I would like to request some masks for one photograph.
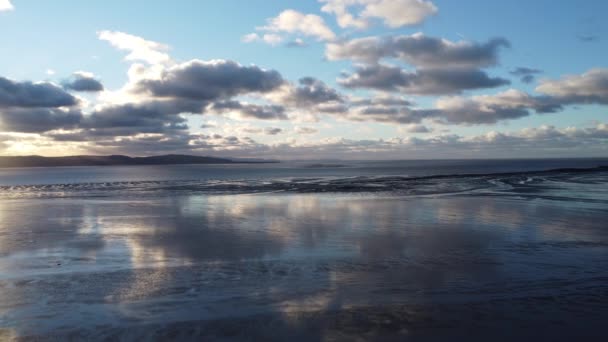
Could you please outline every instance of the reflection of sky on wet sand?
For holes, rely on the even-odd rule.
[[[384,198],[365,195],[263,195],[162,197],[138,201],[98,200],[93,199],[10,201],[0,201],[0,329],[14,329],[20,334],[43,332],[62,326],[91,328],[96,324],[119,326],[126,324],[171,322],[245,316],[271,312],[289,316],[299,312],[329,311],[374,305],[423,304],[503,298],[562,290],[562,284],[551,280],[575,277],[584,280],[605,275],[608,237],[603,224],[607,212],[596,207],[569,209],[567,203],[539,200],[530,201],[488,197]]]

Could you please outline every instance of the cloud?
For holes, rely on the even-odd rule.
[[[255,42],[262,41],[266,43],[274,46],[279,44],[283,42],[284,39],[285,38],[277,34],[271,33],[260,35],[256,33],[249,33],[251,34],[244,35],[241,40],[246,43],[250,43]]]
[[[353,74],[339,80],[340,84],[348,88],[364,88],[388,91],[398,91],[406,94],[427,95],[455,94],[467,90],[497,87],[510,84],[508,80],[500,78],[491,78],[484,72],[480,70],[464,68],[442,69],[420,69],[414,72],[409,72],[397,67],[379,64],[370,66],[358,67]]]
[[[595,35],[589,34],[581,34],[577,35],[578,40],[582,42],[587,43],[595,42],[599,40],[599,37]]]
[[[557,100],[564,104],[608,104],[608,69],[596,68],[588,71],[580,75],[569,75],[557,80],[542,80],[535,91],[551,96]]]
[[[46,82],[33,83],[28,81],[20,82],[0,77],[0,127],[3,131],[10,132],[38,133],[60,128],[70,128],[79,124],[83,115],[77,107],[79,103],[78,99],[66,92],[55,84]]]
[[[385,58],[396,58],[417,67],[434,68],[463,67],[474,68],[492,66],[498,64],[498,54],[501,48],[511,46],[505,38],[496,38],[483,43],[464,41],[453,42],[449,40],[426,36],[420,32],[412,35],[381,37],[371,37],[359,38],[340,42],[328,43],[326,47],[326,57],[330,60],[351,60],[370,64],[374,64]]]
[[[9,132],[40,133],[57,129],[70,129],[78,126],[83,118],[81,111],[75,109],[65,110],[54,108],[11,108],[9,109],[0,109],[0,127],[2,131]]]
[[[310,140],[294,140],[289,142],[262,144],[246,136],[194,134],[175,135],[169,134],[139,134],[122,138],[102,137],[86,147],[99,154],[118,153],[145,155],[164,153],[178,153],[211,154],[227,157],[248,157],[289,159],[312,158],[340,158],[385,159],[398,155],[410,158],[509,157],[534,157],[540,154],[547,156],[604,156],[608,148],[608,123],[599,123],[595,126],[579,128],[572,127],[560,128],[549,125],[527,128],[512,132],[498,132],[493,130],[479,135],[463,136],[454,134],[429,136],[423,138],[413,137],[356,140],[339,137]],[[9,147],[15,138],[0,135],[0,142]],[[48,137],[58,137],[62,133],[49,133]]]
[[[238,131],[243,132],[249,134],[258,134],[273,135],[277,135],[283,132],[283,129],[275,127],[267,127],[263,128],[255,127],[244,126],[246,127],[241,127],[237,128]]]
[[[44,107],[51,107],[53,108],[67,106],[73,106],[79,103],[77,99],[59,87],[52,83],[46,82],[39,82],[35,83],[27,81],[23,82],[18,82],[0,76],[0,109],[3,107],[21,107],[25,108]]]
[[[261,36],[256,33],[251,33],[246,35],[241,39],[245,42],[263,41],[272,45],[276,45],[282,42],[284,38],[281,34],[301,35],[314,38],[320,41],[330,41],[336,38],[335,34],[326,24],[323,18],[317,15],[311,14],[304,14],[294,10],[289,9],[280,13],[277,17],[271,18],[267,20],[267,25],[256,28],[256,31],[268,32]]]
[[[400,127],[400,131],[406,132],[409,133],[428,133],[432,132],[432,130],[426,126],[421,124],[410,124]]]
[[[436,119],[449,124],[492,124],[500,121],[516,119],[530,115],[530,111],[527,107],[516,104],[502,103],[493,103],[482,97],[465,98],[461,97],[440,98],[436,103],[437,107]]]
[[[301,134],[299,135],[308,134],[314,134],[318,133],[318,130],[314,128],[308,127],[296,127],[295,130],[296,134]]]
[[[132,103],[117,105],[110,105],[99,108],[89,115],[85,117],[80,127],[88,130],[89,134],[93,136],[125,136],[143,133],[163,133],[181,131],[186,132],[187,128],[186,119],[178,114],[185,113],[201,113],[203,110],[203,104],[195,101],[151,101],[137,104]]]
[[[281,133],[284,131],[280,128],[270,127],[266,127],[264,130],[264,132],[268,135],[276,135]]]
[[[278,102],[288,105],[298,107],[315,107],[324,104],[330,103],[335,104],[343,102],[343,97],[334,89],[328,86],[322,81],[312,77],[304,77],[298,80],[298,86],[286,86],[279,90],[278,95],[274,96]]]
[[[113,46],[120,50],[124,50],[129,52],[125,59],[129,61],[143,61],[152,64],[161,64],[170,63],[171,59],[167,52],[169,48],[167,45],[147,40],[137,36],[117,31],[112,31],[105,30],[97,32],[99,40],[107,41]]]
[[[535,79],[536,75],[542,73],[543,71],[538,69],[523,67],[519,67],[510,71],[510,74],[515,76],[520,77],[520,81],[527,84],[532,83]]]
[[[208,111],[216,113],[235,113],[244,118],[251,118],[265,120],[286,120],[288,119],[283,106],[275,105],[262,105],[243,103],[236,101],[225,101],[221,102],[217,102],[208,107]]]
[[[252,93],[264,93],[269,92],[279,87],[285,82],[282,77],[277,71],[262,69],[256,66],[243,66],[233,61],[219,60],[208,61],[193,60],[175,65],[163,70],[158,78],[145,78],[138,81],[134,87],[134,92],[161,98],[174,98],[207,101],[223,100],[234,96]]]
[[[79,71],[74,73],[71,79],[67,80],[62,84],[65,89],[74,91],[87,92],[96,92],[103,91],[104,88],[101,82],[95,78],[93,74],[87,72],[83,72]]]
[[[394,28],[421,24],[424,20],[438,12],[438,8],[430,1],[420,0],[320,0],[320,2],[325,3],[321,9],[323,12],[330,13],[335,15],[339,26],[344,28],[351,27],[359,29],[367,28],[371,25],[370,18],[380,19],[386,26]],[[350,10],[351,6],[360,8],[360,12],[354,16]]]
[[[349,100],[352,106],[410,106],[414,104],[412,102],[402,97],[394,96],[381,93],[369,98],[357,98]]]
[[[10,1],[11,0],[0,0],[0,12],[5,11],[9,11],[14,10],[14,7]]]
[[[533,96],[518,90],[511,89],[492,95],[480,95],[469,97],[456,96],[440,97],[432,108],[418,108],[412,103],[404,99],[382,96],[366,99],[354,99],[345,104],[348,110],[334,114],[345,119],[356,121],[373,121],[385,123],[408,124],[418,124],[425,120],[431,120],[441,124],[460,125],[470,125],[489,124],[516,119],[530,115],[534,112],[539,113],[553,113],[563,109],[561,103],[550,97],[542,96]]]
[[[306,47],[307,45],[301,38],[297,38],[287,43],[286,46],[291,48]]]

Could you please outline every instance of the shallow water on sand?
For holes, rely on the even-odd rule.
[[[296,180],[296,184],[281,191],[250,191],[213,194],[196,184],[150,192],[127,187],[99,196],[64,190],[47,195],[6,196],[0,202],[0,340],[41,336],[51,339],[142,339],[305,340],[398,339],[429,340],[459,337],[474,340],[522,338],[584,339],[601,340],[607,336],[604,327],[608,314],[608,171],[597,170],[583,173],[574,172],[418,179],[375,177],[356,180],[372,190],[361,191],[334,185],[344,179]],[[330,187],[329,193],[310,191],[309,182],[316,183],[314,189]]]

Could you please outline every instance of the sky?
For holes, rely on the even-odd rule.
[[[124,154],[138,156],[175,153],[227,157],[292,159],[392,159],[608,157],[608,59],[608,23],[602,17],[608,10],[608,2],[601,0],[526,1],[470,0],[188,0],[72,1],[0,0],[0,155],[27,155]]]

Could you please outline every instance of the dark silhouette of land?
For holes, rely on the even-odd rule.
[[[166,155],[142,157],[132,157],[121,155],[100,156],[84,155],[79,156],[50,157],[36,156],[0,156],[0,168],[23,167],[48,167],[71,166],[107,166],[130,165],[165,165],[188,164],[227,164],[250,163],[273,163],[277,161],[259,160],[243,160],[222,158],[203,156],[181,155]]]

